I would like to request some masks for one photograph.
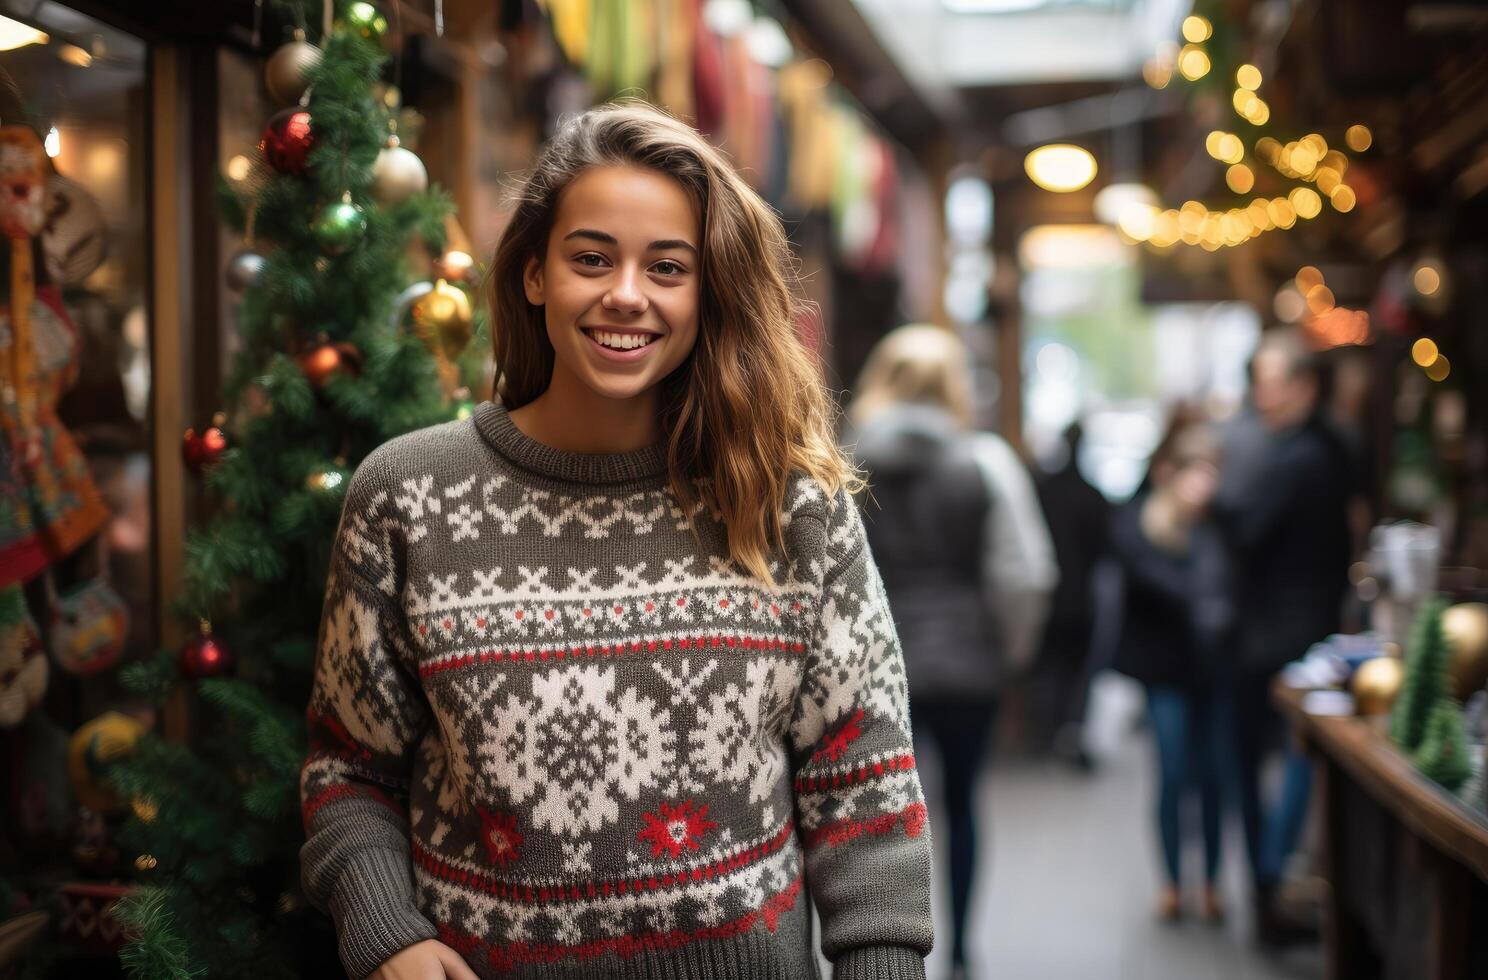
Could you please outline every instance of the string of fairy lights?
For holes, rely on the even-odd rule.
[[[1286,179],[1300,182],[1285,194],[1273,197],[1257,196],[1242,206],[1219,210],[1193,199],[1175,208],[1135,200],[1122,208],[1115,224],[1127,242],[1165,249],[1181,244],[1201,247],[1209,251],[1241,245],[1265,233],[1293,228],[1298,222],[1314,219],[1322,213],[1325,199],[1335,212],[1347,213],[1357,205],[1357,192],[1344,180],[1351,161],[1341,146],[1332,146],[1317,132],[1285,143],[1269,135],[1260,135],[1248,156],[1245,137],[1236,132],[1215,129],[1206,136],[1205,148],[1210,157],[1226,166],[1225,183],[1231,191],[1240,197],[1251,193],[1256,185],[1258,164],[1264,164]],[[1213,24],[1201,15],[1189,15],[1182,23],[1183,46],[1172,45],[1147,62],[1142,73],[1150,86],[1160,89],[1168,86],[1176,75],[1192,83],[1209,75],[1215,64],[1205,45],[1213,36]],[[1259,129],[1271,121],[1271,109],[1260,93],[1264,77],[1258,67],[1247,63],[1236,68],[1231,104],[1240,121]],[[1356,154],[1366,151],[1374,140],[1368,127],[1358,123],[1345,131],[1343,145]]]

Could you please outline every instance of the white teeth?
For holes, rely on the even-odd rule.
[[[621,350],[629,350],[644,346],[654,339],[651,335],[621,334],[599,331],[589,331],[595,340],[603,346]]]

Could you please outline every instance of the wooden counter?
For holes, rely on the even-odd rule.
[[[1278,683],[1273,690],[1273,701],[1294,724],[1298,736],[1317,761],[1323,868],[1330,887],[1326,934],[1329,980],[1464,980],[1488,977],[1488,818],[1418,773],[1387,737],[1384,719],[1311,716],[1301,709],[1303,693]]]

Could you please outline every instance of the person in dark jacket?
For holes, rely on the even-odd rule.
[[[1200,903],[1201,916],[1212,921],[1223,916],[1218,883],[1221,849],[1222,791],[1221,764],[1225,754],[1222,673],[1233,633],[1234,611],[1226,547],[1208,512],[1218,484],[1218,446],[1211,429],[1190,412],[1177,412],[1152,458],[1147,479],[1136,496],[1116,513],[1111,532],[1112,551],[1121,573],[1124,616],[1114,667],[1144,684],[1158,761],[1157,822],[1167,880],[1158,901],[1158,917],[1169,922],[1181,915],[1182,808],[1186,797],[1197,794],[1200,805],[1205,884]]]
[[[1348,513],[1355,469],[1348,452],[1321,413],[1323,379],[1317,357],[1295,329],[1275,329],[1267,332],[1252,362],[1252,399],[1256,415],[1269,437],[1255,460],[1221,496],[1220,516],[1237,564],[1240,634],[1234,681],[1234,730],[1241,808],[1254,881],[1258,937],[1269,944],[1299,938],[1306,932],[1277,909],[1275,895],[1286,860],[1297,844],[1309,794],[1310,765],[1295,753],[1285,764],[1281,791],[1271,807],[1261,797],[1261,770],[1268,752],[1284,746],[1285,724],[1270,701],[1270,686],[1278,670],[1339,629],[1351,552]]]
[[[1060,572],[1031,685],[1032,722],[1040,728],[1039,741],[1065,759],[1087,770],[1093,764],[1084,747],[1082,728],[1091,676],[1090,663],[1095,622],[1093,582],[1097,564],[1107,556],[1111,508],[1103,494],[1086,480],[1078,464],[1084,428],[1073,422],[1065,431],[1063,439],[1067,452],[1063,465],[1039,479],[1037,486],[1040,504],[1050,531]]]
[[[976,785],[995,720],[1002,674],[1025,666],[1036,649],[1049,594],[1057,577],[1050,543],[1030,477],[1007,444],[993,435],[969,432],[972,413],[966,352],[955,334],[933,326],[913,325],[893,330],[876,347],[866,363],[852,408],[856,459],[865,469],[870,484],[863,508],[868,541],[878,565],[903,648],[915,730],[933,739],[943,762],[949,843],[953,930],[950,956],[956,975],[966,975],[966,921],[976,864]]]

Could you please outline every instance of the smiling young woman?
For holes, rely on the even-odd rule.
[[[380,980],[444,977],[805,980],[817,976],[808,890],[822,921],[821,947],[839,980],[921,978],[931,939],[926,811],[915,767],[900,645],[851,491],[859,482],[834,442],[831,403],[796,332],[790,258],[780,220],[697,132],[657,110],[633,104],[596,108],[567,123],[540,154],[489,272],[498,395],[468,418],[398,438],[369,455],[348,488],[326,599],[301,794],[308,840],[301,855],[307,896],[333,915],[347,972]]]

